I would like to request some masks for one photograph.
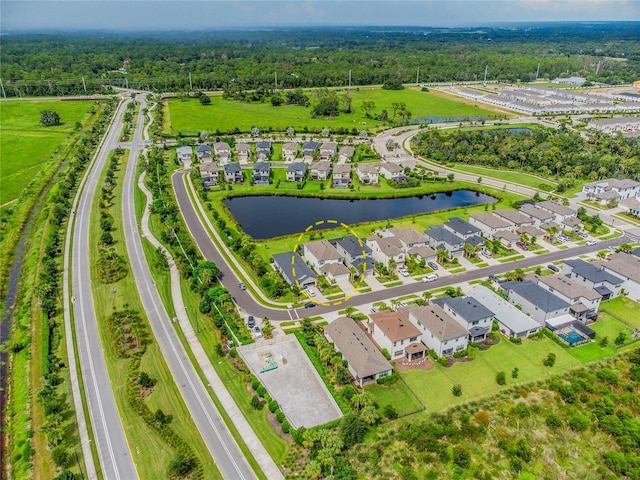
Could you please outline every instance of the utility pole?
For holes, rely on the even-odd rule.
[[[189,76],[190,90],[191,91],[193,90],[192,81],[191,72],[189,72]]]
[[[82,81],[85,95],[87,95],[87,91],[84,75],[82,75]]]
[[[348,84],[348,88],[350,91],[351,87],[351,70],[349,70]]]
[[[274,91],[277,91],[278,86],[277,83],[277,71],[274,71]]]
[[[486,65],[485,68],[484,78],[483,82],[483,86],[486,86],[487,77],[488,69],[488,65]]]
[[[5,100],[6,100],[7,97],[6,94],[3,83],[1,77],[0,79],[0,87]]]
[[[537,81],[539,77],[540,63],[538,63],[536,74],[536,79]]]
[[[416,81],[416,85],[419,85],[419,77],[420,69],[418,65],[417,70]]]

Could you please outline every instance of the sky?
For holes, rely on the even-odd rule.
[[[80,0],[0,0],[0,32],[51,30],[122,30],[137,31],[160,30],[212,30],[237,28],[289,26],[305,27],[316,26],[356,26],[360,25],[445,27],[450,26],[477,26],[505,22],[572,21],[640,21],[640,0],[393,0],[379,1],[357,0],[344,1],[334,0],[290,1],[204,0],[198,1],[184,0]]]

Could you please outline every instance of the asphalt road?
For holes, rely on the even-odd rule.
[[[88,410],[103,477],[110,480],[132,480],[138,477],[116,405],[107,370],[99,335],[92,297],[89,254],[89,243],[96,240],[89,236],[91,206],[95,193],[99,191],[98,181],[109,153],[117,144],[117,139],[121,126],[121,121],[125,108],[125,103],[121,103],[111,128],[108,132],[103,145],[87,179],[75,212],[76,219],[73,231],[73,247],[71,263],[73,305],[77,345]]]
[[[447,276],[426,284],[417,282],[370,293],[359,294],[339,306],[317,306],[311,309],[299,308],[295,310],[274,309],[258,303],[248,290],[241,290],[238,285],[240,281],[210,238],[195,210],[187,191],[183,178],[186,172],[179,172],[172,177],[172,181],[179,208],[190,232],[206,260],[216,263],[221,272],[220,280],[224,287],[228,289],[238,305],[249,314],[261,317],[268,316],[271,321],[281,321],[302,318],[307,315],[320,315],[343,309],[347,306],[357,307],[362,305],[432,289],[478,279],[484,279],[493,274],[501,274],[519,267],[525,268],[537,265],[545,265],[552,262],[600,250],[609,246],[623,243],[623,237],[591,245],[571,248],[507,263]]]
[[[130,263],[140,297],[156,340],[187,407],[224,479],[248,480],[257,478],[224,422],[190,360],[182,344],[160,297],[144,255],[142,241],[138,231],[138,223],[135,212],[134,193],[135,177],[137,160],[143,145],[141,134],[142,117],[140,114],[133,142],[121,146],[132,149],[125,176],[122,202],[125,239]],[[140,112],[145,108],[145,103],[140,96],[141,105]]]

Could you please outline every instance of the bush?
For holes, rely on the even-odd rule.
[[[470,467],[471,461],[471,457],[468,451],[463,447],[459,446],[454,448],[453,453],[453,463],[459,467],[465,469]]]
[[[170,476],[183,477],[190,473],[196,465],[196,461],[193,457],[186,455],[182,453],[177,453],[171,461],[168,468]]]
[[[389,404],[383,408],[383,412],[384,416],[390,420],[392,420],[398,418],[398,414],[397,410],[393,405]]]
[[[280,411],[279,410],[276,414],[276,419],[278,422],[279,423],[283,423],[285,420],[286,419],[284,414]]]
[[[58,447],[53,450],[51,455],[53,461],[57,467],[64,469],[70,467],[72,463],[71,456],[65,447]]]
[[[543,365],[549,367],[553,367],[555,363],[556,357],[557,356],[553,353],[551,351],[543,361]]]
[[[505,372],[500,371],[502,372],[497,372],[495,378],[497,384],[500,385],[506,385],[506,376]]]
[[[259,410],[263,408],[263,404],[259,395],[255,394],[254,394],[251,399],[251,405],[255,410]]]
[[[462,388],[461,384],[456,384],[452,386],[452,394],[456,397],[460,397],[462,394]]]
[[[267,393],[267,391],[265,387],[261,385],[256,389],[256,392],[259,396],[264,398]]]
[[[552,429],[557,429],[562,428],[563,424],[562,420],[561,419],[557,414],[553,413],[551,413],[546,417],[545,422],[548,427]]]
[[[290,424],[285,420],[282,424],[281,428],[283,433],[288,434],[290,431]]]
[[[68,469],[66,469],[62,471],[55,477],[54,476],[54,480],[77,480],[79,477]]]
[[[449,365],[449,358],[445,356],[443,356],[438,358],[438,363],[443,366],[446,367]]]
[[[253,377],[252,380],[252,389],[256,392],[261,385],[260,382],[257,378]]]
[[[586,431],[589,427],[589,420],[582,416],[576,415],[571,417],[570,417],[568,421],[569,427],[573,430],[577,432],[582,432]]]

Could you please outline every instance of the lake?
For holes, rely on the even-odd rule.
[[[481,204],[489,204],[497,201],[495,197],[469,190],[458,190],[450,192],[400,198],[378,199],[328,199],[270,195],[242,196],[225,199],[223,202],[248,236],[260,240],[304,232],[308,226],[324,220],[338,220],[338,228],[340,222],[350,225],[391,219]],[[327,229],[330,225],[325,223],[322,227]]]

